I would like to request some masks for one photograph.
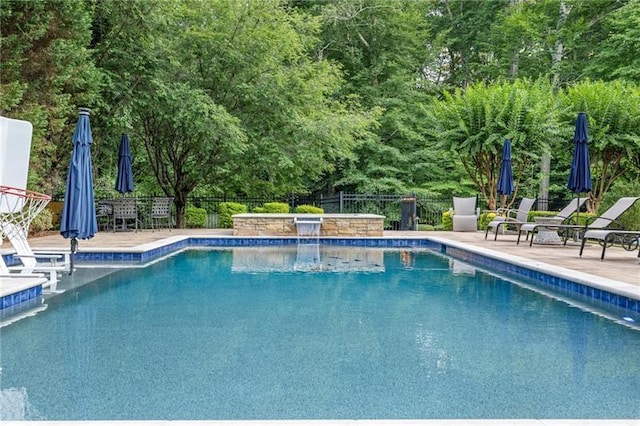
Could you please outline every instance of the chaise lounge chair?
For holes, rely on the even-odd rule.
[[[582,252],[587,239],[597,239],[611,245],[614,237],[624,237],[626,233],[628,238],[632,238],[635,231],[626,231],[620,222],[618,222],[618,218],[635,204],[640,198],[640,197],[622,197],[599,217],[590,217],[585,225],[580,225],[560,224],[554,225],[544,224],[544,228],[568,231],[564,233],[563,243],[566,245],[570,232],[579,233],[582,240],[580,254]],[[630,247],[633,242],[633,238],[629,243]],[[602,255],[604,258],[604,249]]]
[[[450,209],[450,216],[452,220],[454,232],[474,232],[478,230],[478,221],[480,214],[480,209],[476,207],[477,200],[476,197],[468,197],[464,198],[458,197],[453,197],[453,208]]]
[[[628,231],[616,229],[607,229],[603,230],[587,230],[583,236],[579,255],[582,256],[585,244],[588,239],[596,239],[601,241],[602,249],[601,256],[601,260],[604,259],[606,248],[612,245],[616,242],[619,242],[624,249],[631,252],[640,246],[640,231]],[[640,258],[640,251],[639,249],[638,257]]]
[[[616,241],[620,242],[623,248],[630,251],[634,250],[638,248],[640,237],[640,231],[633,231],[625,230],[617,220],[621,215],[633,206],[640,197],[625,197],[620,199],[611,207],[600,216],[592,219],[591,223],[587,222],[583,229],[581,246],[579,255],[582,256],[587,239],[599,240],[603,248],[601,254],[601,260],[604,259],[606,248],[612,245]],[[640,251],[638,256],[640,258]]]
[[[579,211],[586,200],[586,198],[574,198],[571,202],[556,215],[552,218],[560,222],[556,224],[566,224],[574,212]],[[522,233],[526,232],[526,240],[528,240],[531,233],[530,247],[532,245],[534,235],[538,232],[540,228],[548,228],[549,224],[537,223],[533,223],[529,222],[522,225],[519,230],[518,235],[517,244],[519,244]]]
[[[520,227],[526,223],[527,221],[528,214],[536,200],[535,198],[523,198],[520,203],[517,209],[498,209],[496,218],[490,222],[487,226],[485,234],[485,238],[486,240],[490,229],[495,229],[495,233],[494,240],[497,240],[497,236],[500,228],[509,225],[515,226],[517,231],[520,232]]]

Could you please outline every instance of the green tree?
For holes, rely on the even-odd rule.
[[[366,115],[355,102],[338,101],[333,95],[340,87],[342,78],[338,68],[329,62],[312,57],[318,43],[319,19],[287,7],[285,2],[274,0],[231,2],[219,0],[195,0],[175,6],[176,20],[171,39],[166,40],[180,66],[174,69],[173,78],[185,81],[205,91],[215,103],[239,119],[248,139],[246,155],[231,165],[235,170],[224,185],[228,191],[247,194],[268,193],[275,196],[291,192],[303,192],[333,169],[335,162],[351,155],[352,148],[369,133],[367,129],[375,124],[376,114]]]
[[[29,186],[44,192],[49,192],[63,185],[72,148],[71,139],[74,125],[77,120],[77,107],[82,106],[95,107],[100,74],[92,61],[90,48],[92,9],[84,0],[49,0],[31,1],[5,0],[0,3],[0,37],[2,57],[0,64],[0,111],[8,117],[30,121],[34,125],[30,165]]]
[[[438,2],[434,2],[432,9],[425,17],[432,29],[435,36],[430,44],[431,48],[437,51],[440,60],[430,68],[430,74],[433,78],[437,75],[437,82],[445,87],[463,87],[477,80],[480,69],[479,65],[487,61],[486,52],[481,46],[486,45],[488,31],[497,20],[498,16],[509,4],[507,0],[482,0],[476,1],[454,0],[445,0]]]
[[[127,132],[130,138],[133,163],[133,171],[136,190],[145,193],[159,193],[157,181],[146,155],[141,137],[142,132],[133,125],[136,119],[133,115],[133,101],[151,91],[151,83],[156,79],[164,79],[160,74],[170,53],[164,50],[161,42],[166,35],[167,28],[165,21],[172,18],[165,11],[167,2],[163,0],[148,1],[144,0],[117,1],[107,0],[94,0],[95,12],[92,25],[93,33],[91,44],[94,50],[94,59],[103,76],[100,87],[99,114],[94,114],[92,120],[95,136],[104,142],[93,149],[94,165],[97,175],[94,181],[97,195],[108,196],[113,193],[117,163],[118,146],[121,132]]]
[[[512,140],[512,162],[516,188],[511,201],[521,192],[522,182],[528,178],[541,153],[549,149],[549,142],[558,138],[560,130],[557,120],[557,102],[550,85],[542,80],[533,83],[526,80],[517,80],[513,83],[505,82],[491,84],[479,83],[469,86],[464,90],[458,89],[451,93],[445,93],[443,99],[426,106],[429,123],[427,138],[438,143],[439,148],[459,158],[468,175],[482,195],[489,209],[495,209],[497,204],[497,183],[500,166],[502,145],[506,137]],[[524,184],[526,196],[530,191],[531,181]]]
[[[182,83],[169,83],[157,82],[152,91],[135,102],[135,116],[143,138],[148,160],[160,186],[166,195],[175,197],[174,201],[177,213],[176,226],[181,229],[184,225],[184,216],[187,198],[196,187],[207,182],[217,182],[226,180],[230,171],[228,165],[238,160],[246,148],[246,137],[237,119],[228,114],[224,108],[213,103],[208,95],[197,89],[193,89]]]
[[[566,114],[562,117],[565,122],[574,122],[578,111],[587,113],[589,128],[589,151],[592,169],[593,188],[588,200],[588,210],[594,212],[598,211],[599,206],[607,192],[620,177],[637,177],[640,160],[640,89],[634,84],[619,82],[606,83],[601,81],[586,81],[567,88],[562,97],[562,102],[572,114]]]
[[[343,0],[327,3],[320,11],[324,23],[321,44],[317,56],[339,63],[345,75],[345,82],[337,95],[342,99],[357,99],[364,107],[381,113],[375,133],[356,147],[354,156],[342,159],[337,164],[335,173],[327,176],[324,189],[375,192],[407,192],[415,190],[419,181],[413,167],[414,153],[422,148],[421,131],[422,124],[419,106],[430,95],[420,80],[429,54],[426,46],[431,34],[423,17],[428,13],[431,3],[427,1]]]
[[[608,37],[601,43],[594,56],[587,67],[588,75],[606,80],[617,79],[625,79],[640,84],[640,0],[632,0],[627,2],[613,13],[609,15],[606,24]]]

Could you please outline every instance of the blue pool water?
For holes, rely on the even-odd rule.
[[[2,417],[57,420],[110,419],[194,419],[437,418],[640,418],[640,332],[428,251],[389,251],[355,248],[323,248],[320,253],[296,251],[296,247],[261,247],[211,251],[187,251],[145,268],[122,270],[47,300],[47,310],[1,329],[0,413]]]

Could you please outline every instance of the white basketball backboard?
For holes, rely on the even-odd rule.
[[[30,122],[0,117],[0,185],[8,186],[23,189],[27,187],[27,182],[33,126]]]
[[[0,185],[22,189],[26,189],[27,183],[32,135],[33,126],[30,122],[6,118],[0,116]],[[0,211],[5,212],[18,210],[22,208],[23,202],[21,198],[9,195],[5,195],[0,204]]]

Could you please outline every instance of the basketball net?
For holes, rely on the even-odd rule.
[[[3,239],[12,236],[19,236],[27,238],[30,225],[35,218],[45,207],[51,199],[49,195],[27,190],[0,185],[0,237]]]

